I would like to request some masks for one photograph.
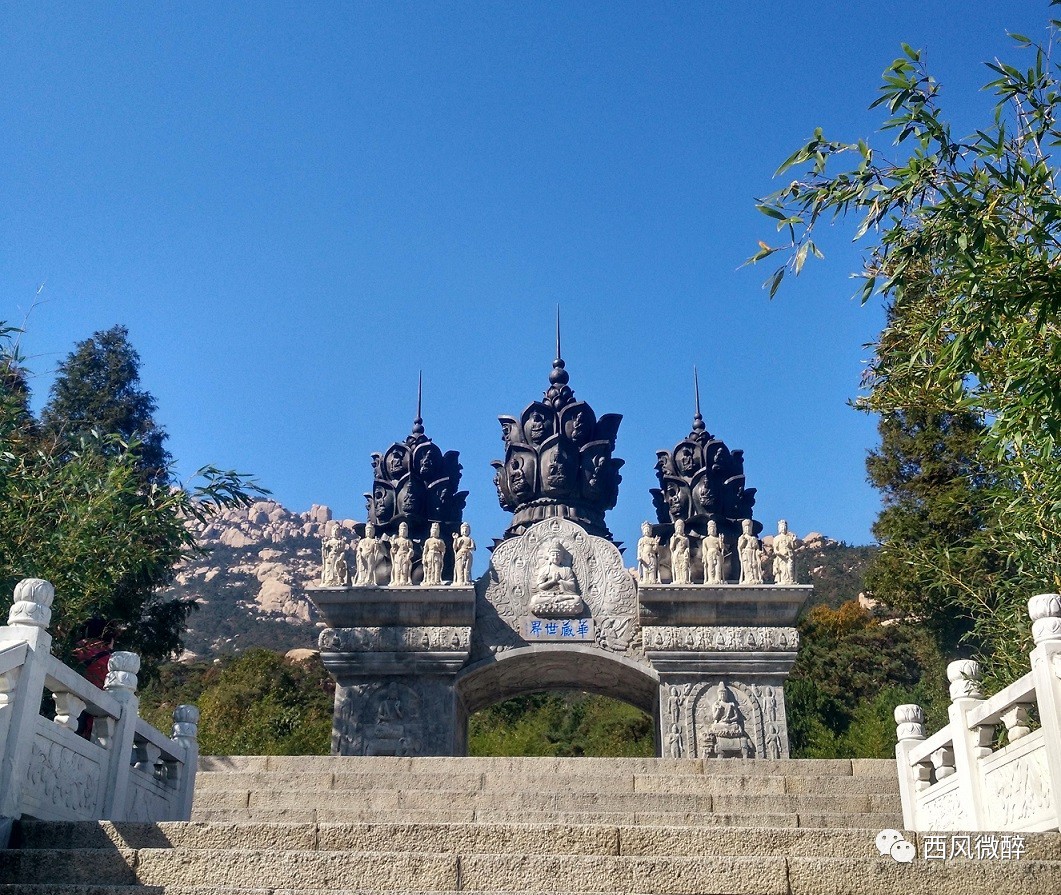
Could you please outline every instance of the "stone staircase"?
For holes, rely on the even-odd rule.
[[[1061,892],[1061,834],[1026,834],[1020,860],[923,861],[922,840],[910,833],[919,857],[909,865],[879,856],[874,840],[879,829],[901,827],[895,767],[892,761],[678,761],[646,759],[203,757],[192,823],[133,824],[20,822],[11,850],[0,852],[0,892],[33,895],[284,895],[329,893],[686,893],[690,895],[820,895],[921,892],[944,895],[996,890],[1011,893]]]

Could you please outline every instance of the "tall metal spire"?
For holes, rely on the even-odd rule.
[[[558,303],[556,314],[556,356],[553,362],[553,368],[550,373],[549,380],[552,386],[557,386],[561,387],[566,386],[569,381],[569,375],[565,369],[565,363],[562,358],[561,351],[560,308]],[[565,396],[563,399],[565,403],[569,398]]]
[[[562,359],[561,348],[561,338],[560,315],[560,305],[557,303],[556,316],[556,359],[558,360]]]
[[[424,434],[424,429],[422,415],[422,369],[418,373],[417,409],[412,431],[412,435],[420,435]]]
[[[694,389],[695,411],[692,428],[694,432],[700,432],[706,430],[701,413],[697,366],[694,365],[693,369],[694,377]]]

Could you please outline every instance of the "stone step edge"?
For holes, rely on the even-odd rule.
[[[626,895],[647,889],[628,885],[626,880],[672,871],[658,891],[677,892],[701,891],[756,892],[780,895],[784,892],[932,892],[936,895],[966,895],[989,884],[1011,895],[1036,895],[1055,890],[1061,881],[1061,861],[1020,860],[1016,862],[986,861],[898,863],[888,858],[731,858],[671,859],[603,858],[586,857],[574,875],[599,874],[604,886],[568,887],[567,891],[608,895]],[[454,857],[457,891],[450,887],[432,888],[386,885],[375,887],[333,885],[326,888],[307,886],[270,887],[231,885],[206,887],[184,882],[88,884],[82,882],[41,884],[62,895],[70,895],[70,887],[85,895],[94,891],[167,892],[172,895],[182,891],[213,895],[218,892],[253,893],[261,895],[307,895],[328,892],[409,894],[414,891],[439,895],[444,892],[462,891],[556,895],[559,890],[539,883],[540,873],[556,871],[556,856],[509,857],[469,855],[464,866],[473,881],[476,875],[488,883],[490,875],[505,877],[504,888],[463,886],[461,857]],[[163,871],[169,862],[155,863],[154,871]],[[26,892],[33,883],[7,891]],[[755,881],[738,882],[751,871]],[[725,885],[726,889],[707,889],[703,886]],[[695,885],[698,876],[704,883]],[[440,856],[422,855],[426,859]]]

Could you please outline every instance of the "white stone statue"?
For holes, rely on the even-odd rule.
[[[796,585],[795,552],[798,543],[797,538],[788,531],[787,521],[783,519],[778,521],[778,533],[773,540],[773,573],[775,585]]]
[[[470,535],[470,524],[464,521],[460,527],[460,534],[453,535],[454,565],[454,585],[461,586],[469,586],[471,582],[471,573],[473,556],[475,549],[475,544]]]
[[[671,729],[666,738],[666,746],[670,757],[675,759],[682,758],[684,754],[684,744],[680,726],[676,723],[671,726]]]
[[[752,519],[744,519],[742,523],[742,534],[737,543],[741,566],[741,571],[739,583],[743,585],[757,585],[762,584],[762,550],[760,541],[754,534]]]
[[[718,696],[712,708],[712,724],[709,730],[717,736],[733,738],[742,736],[744,732],[739,709],[732,693],[723,681],[719,686]]]
[[[442,586],[442,574],[445,550],[445,542],[440,538],[441,528],[439,523],[432,523],[429,537],[424,541],[422,553],[423,578],[421,586]]]
[[[723,537],[719,535],[716,522],[712,519],[708,524],[707,533],[702,540],[701,554],[704,571],[704,584],[723,584],[723,565],[724,543]]]
[[[674,521],[674,533],[669,543],[671,558],[672,584],[691,584],[691,556],[689,539],[685,532],[684,520],[679,519]]]
[[[345,541],[340,535],[340,526],[334,526],[331,535],[322,541],[322,565],[321,586],[345,586],[348,582],[349,572],[347,558],[347,546]]]
[[[355,555],[356,573],[355,583],[360,586],[379,586],[378,575],[379,567],[383,557],[382,545],[379,539],[375,537],[375,526],[368,522],[365,526],[365,534],[358,542]]]
[[[546,542],[540,550],[535,575],[535,589],[530,601],[529,607],[532,613],[541,617],[554,618],[577,617],[585,607],[573,569],[571,556],[559,540],[554,539]]]
[[[390,550],[391,562],[391,574],[390,587],[412,586],[412,566],[414,550],[413,543],[408,536],[409,531],[407,522],[401,522],[399,526],[398,535],[392,538]]]
[[[638,579],[641,584],[660,584],[659,565],[660,538],[652,535],[652,527],[648,521],[642,523],[642,535],[637,544]]]

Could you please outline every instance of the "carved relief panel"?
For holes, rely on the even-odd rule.
[[[489,572],[477,584],[476,621],[472,643],[472,661],[540,640],[564,643],[564,627],[570,630],[570,642],[591,643],[610,652],[633,655],[638,643],[637,601],[634,581],[623,565],[622,556],[611,541],[588,534],[582,527],[564,519],[550,519],[531,526],[523,535],[503,541],[494,551]]]

